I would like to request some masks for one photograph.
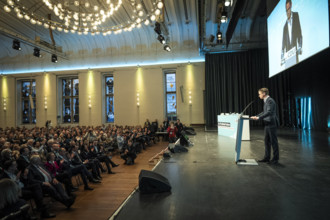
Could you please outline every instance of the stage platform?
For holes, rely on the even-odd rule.
[[[154,171],[167,177],[172,186],[172,193],[149,194],[145,195],[136,191],[113,219],[121,220],[148,219],[164,220],[209,219],[272,219],[276,220],[289,219],[330,219],[330,137],[329,133],[312,132],[288,129],[282,129],[278,131],[280,154],[280,164],[276,165],[260,164],[256,166],[239,166],[234,163],[234,140],[219,136],[214,132],[204,132],[204,130],[197,130],[197,134],[194,138],[194,146],[189,147],[189,152],[173,154],[172,158],[163,160]],[[253,158],[260,159],[264,156],[263,130],[251,130],[251,141],[242,141],[241,158]]]

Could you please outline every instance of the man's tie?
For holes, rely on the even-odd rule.
[[[46,170],[45,170],[40,166],[38,166],[39,170],[44,174],[44,177],[45,175],[47,179],[44,181],[48,182],[51,182],[52,180],[52,178]]]

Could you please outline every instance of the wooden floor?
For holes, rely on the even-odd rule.
[[[106,173],[102,174],[102,184],[91,184],[89,185],[95,189],[92,191],[84,191],[83,186],[80,186],[79,191],[75,192],[77,196],[76,200],[73,206],[68,211],[63,204],[56,202],[50,204],[50,211],[56,214],[56,219],[67,220],[77,219],[82,220],[105,220],[109,218],[130,194],[138,184],[138,177],[141,169],[151,170],[155,166],[148,164],[148,160],[168,146],[168,142],[159,142],[151,146],[138,155],[134,165],[129,166],[124,164],[124,162],[119,155],[115,155],[112,159],[114,162],[120,164],[120,166],[112,169],[116,174],[112,175]]]

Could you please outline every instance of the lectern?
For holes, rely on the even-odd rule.
[[[225,136],[233,138],[235,138],[235,160],[236,164],[241,165],[258,165],[258,163],[253,159],[240,159],[241,143],[243,135],[244,137],[243,141],[244,140],[250,140],[249,123],[250,118],[246,115],[238,114],[220,114],[222,115],[218,115],[218,135]]]
[[[243,129],[243,121],[246,120],[252,120],[249,118],[242,117],[242,115],[241,114],[238,118],[237,123],[237,130],[235,146],[235,161],[237,165],[258,165],[258,163],[254,160],[256,159],[240,159],[241,145]]]

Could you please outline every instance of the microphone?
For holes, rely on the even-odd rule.
[[[245,111],[251,106],[249,105],[253,105],[251,104],[255,102],[255,100],[254,100],[250,102],[244,109],[241,113],[241,117]]]

